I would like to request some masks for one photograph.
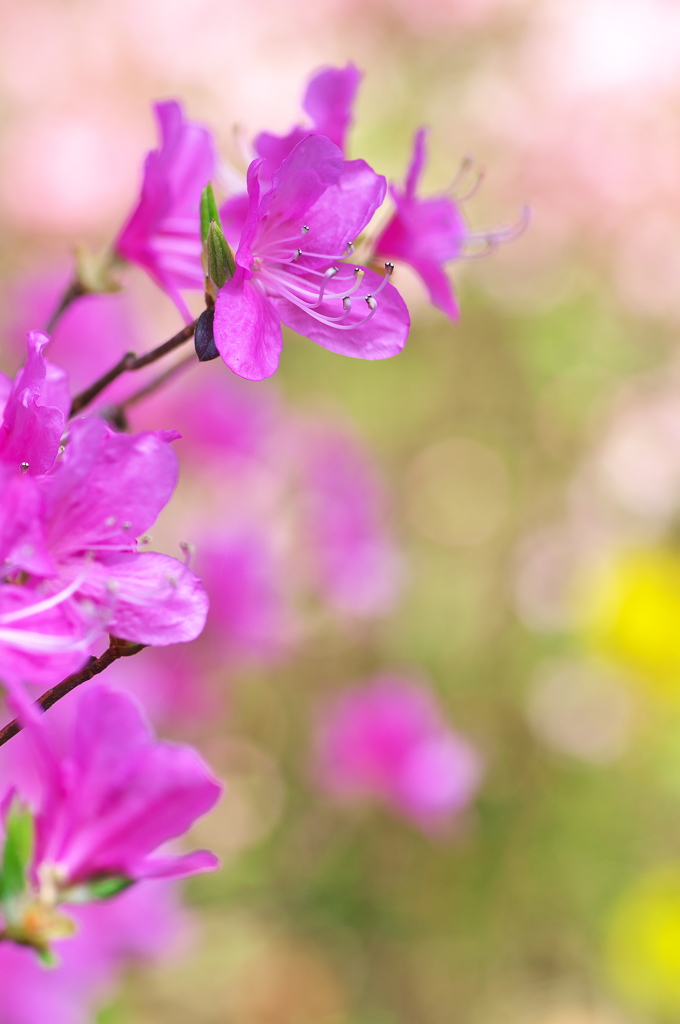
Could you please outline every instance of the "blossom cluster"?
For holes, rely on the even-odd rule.
[[[512,235],[505,229],[478,235],[468,229],[460,202],[450,193],[420,199],[417,191],[425,160],[425,131],[418,130],[404,185],[390,188],[392,208],[380,231],[371,226],[388,197],[387,182],[363,160],[345,157],[360,72],[351,65],[320,70],[309,83],[302,105],[309,121],[281,137],[264,131],[252,141],[252,159],[233,193],[216,202],[213,183],[224,179],[209,129],[187,120],[175,100],[155,105],[162,140],[145,162],[141,196],[107,257],[78,261],[76,276],[50,319],[50,332],[74,376],[96,364],[95,377],[72,395],[68,373],[45,356],[51,335],[35,328],[41,287],[31,287],[26,359],[14,378],[0,374],[0,675],[8,717],[16,716],[0,734],[2,773],[0,788],[0,967],[6,1024],[38,1024],[49,1002],[51,1019],[69,1024],[105,989],[122,958],[159,949],[157,921],[167,919],[169,898],[161,883],[218,867],[213,853],[166,850],[217,802],[221,787],[197,751],[156,739],[137,696],[152,697],[155,676],[170,703],[179,714],[211,706],[205,681],[249,659],[265,664],[285,655],[310,629],[299,610],[312,595],[331,614],[355,623],[386,613],[398,595],[402,561],[386,523],[384,489],[352,431],[337,422],[288,414],[274,398],[242,390],[254,386],[232,379],[158,392],[185,364],[177,363],[133,394],[120,389],[131,370],[143,370],[194,337],[197,365],[220,357],[235,376],[259,382],[277,371],[285,326],[337,354],[372,360],[399,354],[409,334],[409,309],[392,281],[396,259],[420,274],[433,304],[454,320],[459,311],[444,265]],[[438,832],[470,802],[481,778],[481,761],[472,745],[449,728],[432,693],[408,678],[383,676],[332,701],[318,723],[314,779],[321,794],[337,800],[375,798],[424,831]],[[167,342],[137,358],[124,335],[111,340],[110,295],[124,262],[141,266],[176,305],[187,325]],[[191,567],[194,544],[185,544],[185,560],[150,551],[148,533],[178,485],[178,425],[187,439],[185,472],[191,483],[199,576]],[[52,963],[56,951],[63,964],[42,995],[28,996],[38,958]],[[196,646],[131,659],[145,647],[161,649],[198,639]],[[116,662],[109,675],[121,689],[90,679]],[[131,926],[135,914],[145,914],[147,929]],[[196,307],[190,291],[203,292],[204,310]],[[45,711],[83,683],[57,710]]]

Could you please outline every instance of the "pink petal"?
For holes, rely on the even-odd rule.
[[[176,485],[178,471],[176,455],[162,432],[131,435],[114,433],[99,419],[81,419],[71,425],[71,439],[59,471],[45,484],[48,512],[48,528],[52,549],[66,554],[100,546],[130,546],[131,542],[150,527],[168,501]]]
[[[116,554],[103,556],[89,566],[85,579],[78,591],[80,595],[91,598],[100,608],[109,610],[108,630],[115,636],[137,643],[160,646],[193,640],[200,634],[204,626],[208,608],[208,599],[202,584],[196,575],[178,560],[162,554],[148,553]]]
[[[304,216],[330,186],[337,183],[343,171],[344,163],[342,153],[330,140],[321,136],[309,135],[298,144],[273,175],[271,191],[264,196],[260,210],[261,217],[267,216],[270,221],[298,220]]]
[[[361,77],[361,73],[354,64],[349,63],[343,68],[328,67],[321,70],[312,78],[307,88],[303,102],[303,108],[313,120],[318,133],[327,137],[344,151],[346,134],[352,119],[352,107]]]
[[[214,331],[215,343],[224,361],[235,374],[250,380],[261,380],[274,374],[278,367],[282,344],[281,328],[276,310],[270,300],[250,281],[245,278],[244,271],[239,267],[231,280],[227,282],[218,295],[215,310]]]
[[[220,859],[210,852],[205,850],[199,850],[183,855],[158,857],[150,858],[144,862],[141,868],[140,878],[151,879],[179,879],[191,876],[195,874],[217,870],[220,866]]]
[[[347,161],[338,180],[327,188],[305,215],[305,223],[310,227],[309,240],[311,249],[339,257],[343,254],[348,243],[354,241],[364,229],[385,199],[386,191],[386,182],[384,177],[375,173],[364,160]]]
[[[401,351],[407,339],[410,323],[410,318],[405,302],[397,290],[389,282],[377,297],[378,309],[372,318],[365,324],[350,330],[342,330],[317,320],[309,313],[285,299],[275,299],[274,303],[284,324],[328,350],[347,356],[372,360],[392,357]],[[382,277],[366,269],[362,287],[362,295],[371,290],[376,291],[383,281]],[[348,324],[366,315],[369,311],[365,303],[358,300],[353,308],[352,318],[344,322]],[[320,313],[332,316],[338,316],[338,303],[325,302],[317,309]]]
[[[443,311],[451,320],[456,321],[459,317],[459,309],[452,285],[446,272],[438,264],[422,260],[412,260],[412,265],[423,281],[428,291],[430,299],[433,305]]]

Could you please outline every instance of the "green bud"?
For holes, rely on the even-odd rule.
[[[214,219],[209,226],[206,244],[207,255],[208,275],[218,288],[222,288],[225,283],[233,277],[236,267],[234,256],[220,225]]]
[[[33,853],[34,824],[31,812],[15,798],[10,808],[5,823],[5,841],[2,859],[2,870],[0,876],[0,901],[5,905],[23,893],[26,888],[26,875]]]
[[[215,200],[212,183],[209,183],[203,190],[200,201],[200,228],[202,245],[206,245],[211,222],[216,222],[221,229],[221,222],[217,205]]]

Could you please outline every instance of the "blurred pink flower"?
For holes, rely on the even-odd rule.
[[[300,141],[310,134],[326,136],[344,152],[346,144],[346,136],[352,121],[352,109],[361,74],[354,64],[349,63],[343,68],[325,67],[311,76],[301,105],[312,121],[311,127],[296,126],[284,137],[265,132],[260,133],[254,140],[254,148],[257,155],[263,159],[261,170],[261,180],[271,180],[275,171]]]
[[[109,996],[124,966],[133,960],[151,960],[169,951],[180,935],[184,918],[177,905],[172,884],[159,882],[151,886],[136,886],[111,900],[75,907],[69,911],[77,926],[75,937],[54,943],[59,963],[47,971],[38,960],[33,949],[6,942],[0,944],[0,990],[2,994],[2,1024],[85,1024],[94,1019],[95,1009]]]
[[[430,301],[452,319],[457,319],[459,310],[450,281],[443,267],[445,263],[471,255],[473,246],[485,245],[489,251],[500,242],[516,233],[516,229],[497,229],[482,233],[472,232],[468,227],[462,213],[461,201],[448,194],[422,199],[415,195],[425,162],[425,130],[421,129],[415,134],[412,160],[408,169],[403,190],[391,185],[390,191],[396,207],[395,213],[376,241],[374,253],[382,258],[397,259],[409,264],[420,276],[428,290]]]
[[[214,174],[215,158],[212,137],[206,128],[185,119],[180,104],[174,100],[154,104],[161,135],[160,148],[147,155],[139,203],[115,243],[115,252],[124,259],[142,266],[175,303],[188,323],[193,318],[179,291],[184,288],[203,288],[204,276],[201,261],[202,246],[200,237],[199,206],[202,190]]]
[[[317,782],[331,795],[341,799],[375,799],[383,802],[424,830],[436,830],[468,805],[479,785],[482,773],[481,759],[472,744],[448,727],[432,694],[411,679],[394,675],[381,675],[360,686],[340,694],[330,701],[320,716],[316,737]]]
[[[218,860],[206,850],[184,855],[156,853],[162,844],[185,833],[197,818],[208,812],[220,796],[221,788],[197,753],[190,748],[155,740],[135,698],[101,683],[80,692],[72,722],[66,730],[53,725],[50,715],[37,715],[27,698],[16,699],[32,748],[40,790],[36,808],[36,840],[32,869],[40,898],[54,901],[53,889],[67,905],[71,888],[104,878],[123,878],[131,882],[152,878],[177,878],[217,868]]]
[[[392,606],[399,590],[401,571],[401,559],[386,527],[386,501],[374,466],[359,443],[348,434],[327,429],[316,423],[309,431],[301,454],[306,474],[303,495],[303,531],[308,539],[308,556],[311,572],[320,591],[331,606],[359,617],[371,617],[385,612]]]

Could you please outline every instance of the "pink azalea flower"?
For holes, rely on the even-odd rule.
[[[47,683],[73,672],[85,661],[90,645],[103,630],[131,642],[161,646],[192,640],[202,631],[209,601],[197,576],[182,563],[166,555],[139,551],[137,538],[151,526],[175,489],[178,462],[169,444],[174,433],[115,434],[99,419],[83,419],[72,423],[65,452],[51,473],[34,478],[0,462],[0,556],[4,562],[0,587],[0,676],[5,682]]]
[[[432,694],[412,680],[398,676],[384,675],[340,695],[325,708],[317,735],[317,765],[319,782],[330,794],[343,799],[372,798],[382,801],[424,830],[437,829],[468,805],[479,784],[482,771],[480,757],[471,744],[446,724]]]
[[[207,596],[197,576],[171,556],[138,550],[137,538],[148,530],[170,498],[177,482],[177,461],[169,443],[176,435],[161,432],[131,435],[113,433],[100,419],[81,419],[71,425],[69,443],[56,473],[40,481],[45,497],[45,533],[48,550],[56,568],[49,584],[74,587],[73,602],[84,602],[99,612],[110,634],[138,643],[162,646],[194,639],[202,630],[207,612]]]
[[[309,82],[301,105],[312,121],[312,127],[295,126],[285,137],[264,132],[259,134],[254,141],[255,152],[264,160],[261,172],[261,179],[271,180],[275,171],[298,143],[311,133],[326,136],[344,152],[347,134],[352,120],[352,109],[361,74],[354,64],[348,63],[344,68],[326,67],[317,72]]]
[[[249,212],[236,255],[237,271],[218,293],[214,324],[215,343],[227,365],[240,376],[257,381],[276,373],[282,346],[282,323],[333,352],[358,358],[375,359],[396,355],[406,342],[410,320],[404,301],[390,282],[371,271],[341,262],[352,253],[352,240],[364,229],[385,196],[385,180],[361,160],[345,162],[340,149],[324,136],[309,135],[300,142],[274,173],[272,187],[262,198],[259,178],[260,160],[252,162],[248,172]]]
[[[132,881],[153,878],[179,878],[218,867],[216,856],[204,850],[184,855],[157,851],[168,841],[184,834],[196,820],[213,807],[222,789],[198,754],[189,747],[155,740],[135,698],[97,682],[79,693],[73,720],[61,736],[50,715],[37,715],[27,698],[17,700],[36,763],[39,789],[36,805],[36,839],[32,870],[37,899],[47,906],[78,901],[77,887],[105,878],[120,878]]]
[[[143,183],[139,203],[115,243],[115,251],[120,257],[141,266],[172,299],[188,323],[193,318],[179,290],[203,288],[204,278],[201,260],[202,245],[200,237],[199,206],[202,190],[214,175],[215,159],[213,142],[209,131],[201,125],[185,120],[180,103],[168,100],[154,106],[160,130],[161,139],[160,148],[149,153],[145,162]]]
[[[84,1024],[94,1019],[96,1007],[109,997],[122,969],[130,960],[151,959],[173,951],[189,922],[179,906],[175,883],[158,880],[152,884],[134,885],[113,898],[80,905],[68,905],[67,915],[75,923],[75,934],[51,942],[58,961],[49,971],[39,961],[34,949],[11,942],[0,942],[0,989],[2,993],[0,1019],[5,1024]],[[5,792],[0,792],[0,805],[6,806],[8,795],[20,793],[22,803],[39,809],[44,800],[44,791],[54,780],[44,778],[50,751],[59,750],[60,771],[73,755],[72,742],[80,703],[85,695],[85,690],[74,692],[68,700],[57,705],[37,726],[49,733],[46,750],[41,746],[37,758],[32,737],[25,731],[0,750],[0,774]],[[4,823],[0,814],[0,842],[2,846]],[[34,893],[25,893],[29,905]]]
[[[500,242],[516,235],[521,228],[504,228],[482,233],[471,232],[462,214],[461,203],[448,194],[423,199],[415,195],[425,162],[425,130],[421,129],[415,134],[413,154],[403,189],[391,186],[390,191],[396,207],[396,212],[376,241],[374,253],[381,258],[396,259],[409,264],[420,276],[428,291],[431,302],[453,320],[458,318],[458,305],[449,279],[443,267],[449,261],[472,255],[470,247],[484,245],[489,251]]]
[[[57,456],[65,423],[71,403],[66,376],[63,371],[49,364],[43,355],[43,350],[50,339],[45,333],[35,331],[27,334],[28,353],[26,363],[13,381],[0,373],[0,409],[2,416],[0,427],[0,460],[32,474],[42,474],[51,469]]]

